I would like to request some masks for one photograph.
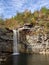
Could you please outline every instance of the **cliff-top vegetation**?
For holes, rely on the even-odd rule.
[[[33,25],[33,26],[37,25],[40,26],[44,26],[45,30],[48,31],[49,29],[49,9],[48,9],[44,7],[39,11],[35,11],[33,14],[31,11],[25,10],[26,11],[19,13],[19,11],[16,15],[9,19],[3,20],[4,19],[0,18],[0,27],[4,27],[2,28],[6,27],[10,29],[12,29],[20,27],[24,25],[24,24],[28,24],[28,23]]]

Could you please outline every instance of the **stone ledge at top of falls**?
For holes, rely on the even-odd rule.
[[[31,23],[26,23],[23,25],[19,24],[21,25],[15,25],[12,27],[5,27],[8,28],[9,30],[18,29],[23,27],[32,28],[33,26],[33,24]]]

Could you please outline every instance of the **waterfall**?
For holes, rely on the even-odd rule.
[[[20,28],[17,30],[14,29],[13,32],[13,55],[15,55],[19,54],[18,49],[19,37],[19,31],[20,31],[24,29],[29,29],[31,28],[27,28],[21,27],[23,28]]]
[[[19,54],[18,51],[18,30],[13,30],[13,55],[15,55]]]

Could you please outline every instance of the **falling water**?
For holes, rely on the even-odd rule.
[[[22,28],[17,29],[19,30],[13,30],[13,55],[15,55],[19,54],[18,49],[18,44],[19,38],[18,40],[19,36],[19,31],[23,30],[24,29],[29,29],[31,28],[27,28],[22,27]]]
[[[19,54],[18,51],[18,31],[17,30],[13,30],[13,55],[15,55]]]

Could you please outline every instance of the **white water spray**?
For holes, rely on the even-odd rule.
[[[19,38],[19,31],[20,31],[24,29],[31,29],[29,28],[21,27],[23,28],[19,28],[18,30],[13,30],[13,55],[18,55],[19,54],[18,50],[18,46]]]
[[[18,30],[13,30],[13,55],[18,55],[19,54],[18,49]]]

